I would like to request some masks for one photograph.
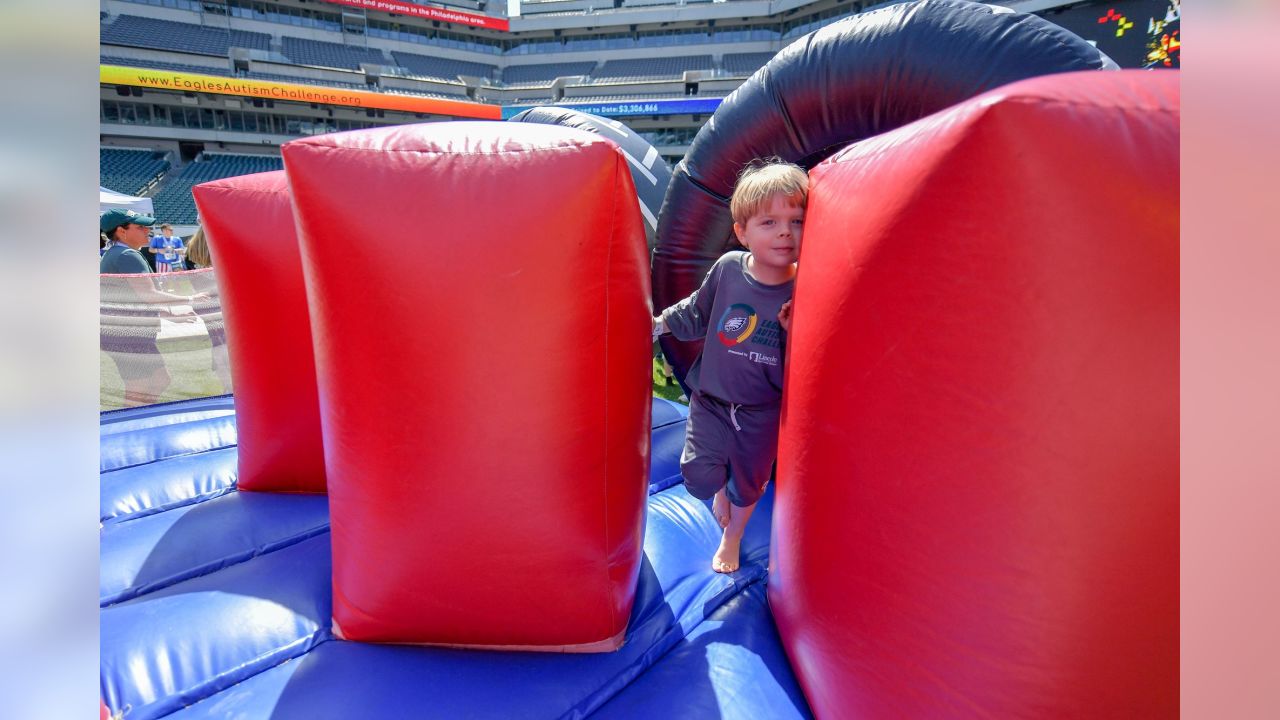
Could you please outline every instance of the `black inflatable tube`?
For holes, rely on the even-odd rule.
[[[1083,39],[1043,19],[1003,8],[960,0],[913,0],[852,16],[810,33],[788,46],[727,97],[696,136],[686,157],[675,169],[660,211],[652,271],[655,309],[665,308],[695,291],[715,259],[734,246],[728,200],[739,172],[752,158],[777,156],[809,169],[844,145],[897,128],[994,88],[1026,78],[1062,72],[1118,68],[1115,63]],[[661,348],[681,381],[700,350],[701,343],[685,343],[664,335]]]
[[[510,118],[510,122],[529,122],[560,125],[585,130],[607,138],[617,143],[626,156],[636,190],[641,212],[645,220],[646,234],[650,249],[654,248],[657,226],[657,218],[672,175],[670,167],[653,146],[621,122],[567,108],[550,106],[541,106],[526,110]]]

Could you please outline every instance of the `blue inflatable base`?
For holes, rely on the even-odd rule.
[[[811,718],[768,611],[765,587],[773,492],[767,493],[746,532],[740,571],[724,576],[709,569],[721,533],[706,504],[688,496],[680,482],[678,465],[687,408],[655,398],[653,410],[653,446],[643,559],[636,599],[623,648],[608,654],[561,654],[471,651],[431,647],[374,645],[341,641],[332,636],[328,497],[240,492],[235,489],[235,420],[230,398],[214,398],[102,414],[101,594],[101,694],[109,708],[130,718],[293,718],[342,717],[411,718]]]

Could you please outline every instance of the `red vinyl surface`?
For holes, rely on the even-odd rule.
[[[1178,711],[1179,395],[1179,79],[1176,71],[1063,74],[1014,83],[887,134],[851,146],[814,169],[789,348],[769,596],[788,654],[817,717],[1172,717]]]
[[[193,193],[214,261],[228,340],[237,421],[239,474],[238,487],[242,490],[321,493],[326,491],[323,449],[308,304],[286,175],[282,170],[214,181],[195,186]]]
[[[588,132],[547,125],[476,122],[404,126],[303,139],[282,146],[294,198],[311,300],[331,502],[335,630],[348,639],[382,642],[518,647],[552,650],[603,650],[618,646],[632,603],[639,564],[649,445],[650,384],[649,285],[644,230],[626,160],[612,143]]]

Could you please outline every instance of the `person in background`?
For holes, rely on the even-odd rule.
[[[158,319],[146,317],[144,332],[118,333],[104,325],[100,334],[100,349],[112,359],[124,384],[124,400],[126,407],[154,403],[171,381],[157,345]],[[155,224],[155,218],[129,210],[111,209],[100,215],[100,230],[107,240],[100,262],[100,273],[142,276],[121,282],[115,279],[103,281],[120,285],[122,296],[138,296],[139,302],[157,291],[151,286],[152,270],[139,250],[149,244],[148,229]]]
[[[100,215],[100,233],[107,238],[106,248],[100,259],[100,273],[107,275],[131,275],[125,278],[102,278],[102,293],[118,303],[132,306],[126,328],[103,324],[100,330],[100,350],[109,356],[116,366],[124,385],[123,400],[126,407],[157,402],[172,381],[158,343],[163,321],[192,324],[198,320],[193,306],[207,303],[209,296],[205,293],[183,295],[166,292],[158,287],[159,277],[152,273],[140,250],[149,244],[148,229],[156,223],[155,218],[131,210],[111,209]]]
[[[106,237],[104,249],[100,259],[100,274],[128,274],[151,273],[151,268],[141,254],[140,249],[149,244],[148,230],[156,221],[154,217],[139,214],[131,210],[111,209],[100,215],[100,233]]]
[[[193,269],[200,269],[212,267],[212,260],[207,241],[204,234],[203,228],[199,227],[193,236],[187,241],[186,256],[189,263]]]
[[[150,237],[150,252],[155,255],[155,271],[161,273],[176,272],[184,269],[183,261],[186,251],[183,241],[179,238],[173,236],[172,226],[166,223],[160,226],[161,234]]]

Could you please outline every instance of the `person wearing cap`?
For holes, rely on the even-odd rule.
[[[103,326],[100,331],[100,348],[115,364],[123,384],[123,403],[127,407],[159,402],[172,382],[159,342],[166,324],[195,326],[199,319],[194,306],[207,306],[210,299],[206,292],[187,295],[168,292],[160,287],[162,275],[152,273],[140,250],[150,245],[149,228],[157,222],[153,217],[122,209],[111,209],[100,216],[100,230],[108,239],[107,248],[100,261],[100,273],[107,275],[130,275],[123,278],[103,278],[100,293],[104,301],[128,307],[129,322],[126,327]]]
[[[100,274],[127,274],[150,273],[152,269],[138,250],[150,243],[149,228],[155,224],[156,218],[132,211],[117,208],[108,210],[100,216],[100,231],[107,236],[106,250],[100,259]]]

